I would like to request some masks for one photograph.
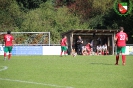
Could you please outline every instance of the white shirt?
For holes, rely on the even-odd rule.
[[[107,45],[103,45],[102,48],[103,50],[107,50]]]
[[[97,50],[101,50],[103,48],[101,46],[97,46]]]
[[[84,45],[82,48],[83,51],[87,49],[86,48]]]

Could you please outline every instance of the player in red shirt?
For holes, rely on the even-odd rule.
[[[126,58],[125,53],[126,45],[126,41],[128,41],[128,37],[126,33],[124,32],[124,28],[122,27],[120,27],[120,32],[117,33],[114,40],[116,41],[117,51],[116,60],[116,64],[114,65],[118,65],[119,58],[120,52],[122,55],[122,64],[125,65]]]
[[[87,44],[86,45],[86,49],[88,53],[89,56],[91,52],[91,44],[89,43]]]
[[[60,41],[61,49],[61,53],[60,55],[61,57],[64,50],[64,55],[68,54],[67,53],[67,37],[65,35],[64,38]]]
[[[7,34],[4,35],[4,47],[5,45],[4,50],[4,60],[6,60],[6,56],[7,52],[9,52],[8,59],[9,61],[11,57],[11,54],[13,46],[13,41],[14,39],[12,35],[11,36],[11,31],[7,31]]]

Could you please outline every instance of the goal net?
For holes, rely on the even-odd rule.
[[[49,45],[50,47],[50,32],[11,32],[11,33],[14,37],[15,42],[14,40],[15,45],[43,45],[41,46],[45,45]],[[2,44],[4,34],[6,34],[6,32],[0,32],[0,44]]]

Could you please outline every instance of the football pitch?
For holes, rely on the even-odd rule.
[[[115,63],[115,56],[111,55],[108,56],[78,56],[74,57],[70,56],[62,56],[64,57],[56,56],[12,56],[11,60],[10,61],[6,60],[6,61],[3,60],[3,56],[0,56],[0,88],[133,88],[133,56],[127,56],[126,63],[125,67],[122,65],[122,61],[120,56],[119,65],[114,65]]]

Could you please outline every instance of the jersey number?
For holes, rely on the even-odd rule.
[[[8,36],[6,37],[7,41],[10,41],[10,36]]]
[[[125,40],[125,35],[123,34],[120,35],[120,40]]]

